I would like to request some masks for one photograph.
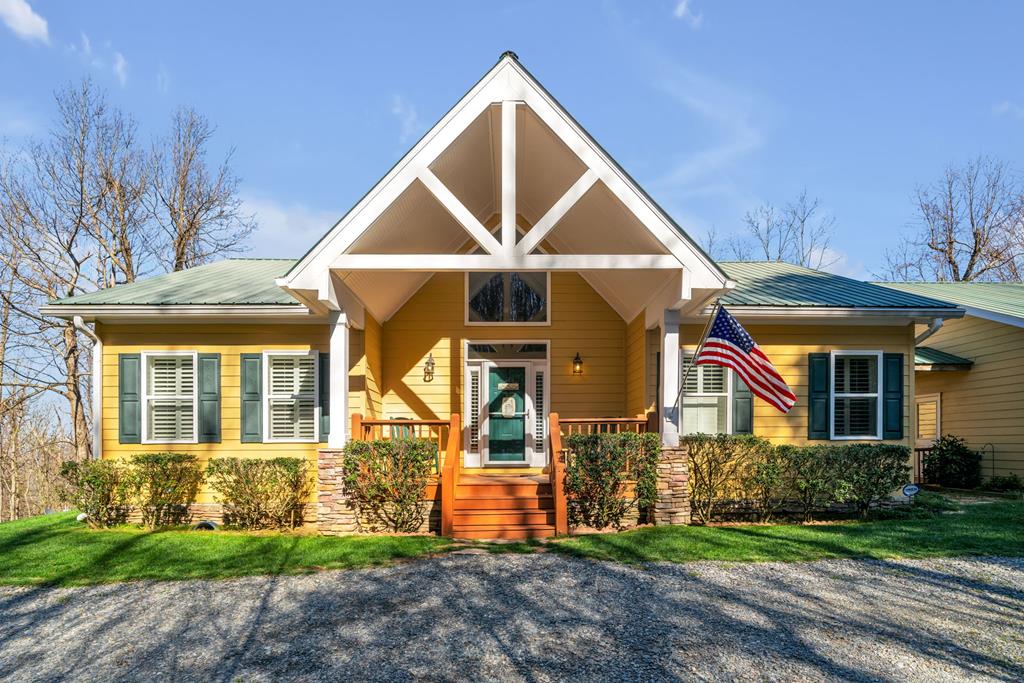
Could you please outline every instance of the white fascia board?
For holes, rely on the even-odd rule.
[[[677,231],[673,224],[551,97],[513,59],[505,57],[481,79],[396,165],[282,280],[284,286],[295,289],[316,289],[317,273],[336,266],[333,261],[345,252],[372,223],[485,109],[495,103],[509,101],[524,101],[643,224],[675,258],[692,273],[692,286],[703,288],[723,287],[727,281],[714,264],[693,244]]]
[[[1024,327],[1024,319],[1016,316],[991,311],[974,307],[957,304],[965,311],[966,315],[1000,323],[1016,327]]]
[[[182,318],[192,322],[226,320],[234,322],[275,320],[281,322],[316,323],[324,320],[304,306],[288,305],[109,305],[55,305],[39,307],[42,315],[68,319],[78,316],[87,321],[97,320],[127,322],[174,322]]]
[[[818,322],[825,322],[831,324],[906,324],[930,321],[936,318],[951,319],[963,317],[964,311],[959,309],[903,308],[802,307],[754,306],[729,305],[728,310],[734,317],[766,323],[799,324],[812,324]],[[705,321],[712,309],[706,307],[699,315],[691,314],[685,317],[685,322],[694,323]]]
[[[467,254],[463,255],[441,254],[415,254],[403,255],[381,254],[344,254],[335,258],[329,267],[344,271],[372,270],[426,272],[462,271],[473,272],[512,271],[569,271],[592,270],[670,270],[681,268],[678,262],[672,255],[560,255],[533,254],[525,256],[498,256]]]

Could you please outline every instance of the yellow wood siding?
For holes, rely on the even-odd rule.
[[[972,448],[979,449],[991,442],[995,452],[995,474],[1015,473],[1024,476],[1024,372],[1024,329],[967,315],[964,319],[947,321],[938,333],[929,338],[924,345],[973,360],[971,370],[951,372],[916,372],[918,394],[941,393],[941,432],[963,437]],[[986,453],[983,459],[983,475],[990,476],[993,471],[993,457]]]
[[[309,325],[179,324],[171,323],[130,325],[97,324],[97,332],[103,342],[103,408],[102,437],[104,458],[123,458],[135,453],[169,450],[195,454],[204,464],[210,457],[306,457],[315,468],[318,443],[240,443],[240,353],[261,353],[268,350],[308,350],[329,351],[329,331],[327,325]],[[119,444],[118,436],[118,354],[165,350],[183,350],[221,354],[221,442],[194,444]],[[350,360],[350,383],[353,389],[350,401],[353,406],[362,406],[363,365],[362,333],[352,337]],[[210,490],[203,490],[197,502],[212,502]]]
[[[551,324],[546,326],[466,326],[465,321],[465,276],[461,273],[439,273],[432,277],[383,327],[383,414],[387,417],[447,418],[453,411],[462,412],[462,388],[463,348],[464,340],[550,340],[550,409],[568,417],[621,416],[625,408],[625,324],[615,312],[579,275],[571,273],[552,273],[549,299]],[[433,381],[424,382],[423,363],[431,353],[437,365]],[[584,362],[583,376],[572,375],[571,361],[578,351]]]
[[[644,326],[644,316],[642,312],[632,321],[628,325],[626,329],[626,395],[625,399],[626,411],[626,416],[640,415],[646,412],[647,406],[646,377],[646,353],[647,335]]]
[[[379,322],[368,313],[365,316],[365,328],[364,332],[365,348],[365,383],[366,387],[365,406],[365,416],[376,418],[382,416],[382,394],[381,390],[383,374],[382,337],[382,328]]]
[[[808,353],[838,350],[878,350],[888,353],[904,353],[904,443],[911,445],[913,435],[911,415],[913,410],[914,376],[912,369],[913,326],[857,326],[850,325],[822,326],[798,325],[780,326],[747,324],[746,328],[771,360],[797,397],[797,403],[788,414],[783,414],[767,403],[755,397],[753,430],[755,435],[763,436],[777,443],[807,444],[808,409],[807,405]],[[682,347],[694,348],[699,341],[703,327],[694,325],[683,325],[680,330]]]

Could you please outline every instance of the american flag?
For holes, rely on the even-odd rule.
[[[706,340],[696,357],[696,364],[708,364],[721,366],[734,370],[754,394],[784,413],[788,413],[796,401],[796,397],[785,382],[770,360],[741,325],[724,307],[719,306]]]

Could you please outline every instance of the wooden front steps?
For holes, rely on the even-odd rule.
[[[550,482],[547,475],[529,474],[504,474],[463,474],[456,483],[453,510],[453,537],[467,539],[521,539],[549,537],[555,535],[555,510]]]

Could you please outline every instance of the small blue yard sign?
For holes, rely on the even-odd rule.
[[[920,487],[914,484],[908,484],[903,487],[902,490],[903,495],[907,497],[912,497],[920,491]]]

